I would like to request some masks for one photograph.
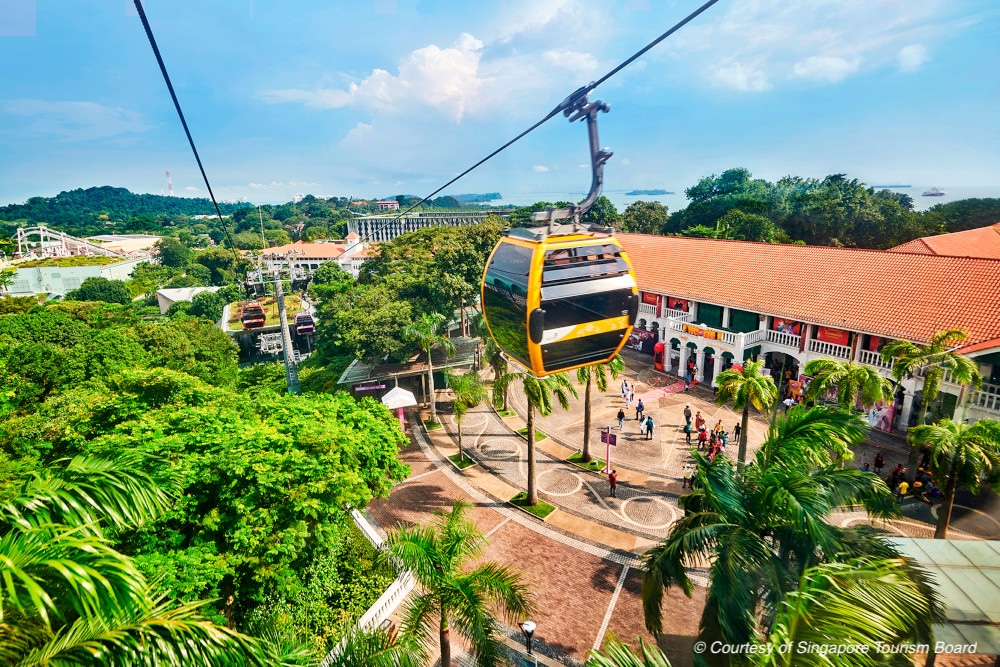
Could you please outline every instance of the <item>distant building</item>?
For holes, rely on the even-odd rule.
[[[493,215],[506,219],[510,215],[510,211],[477,211],[458,213],[430,213],[408,214],[401,217],[397,215],[374,215],[358,217],[348,220],[348,232],[362,235],[367,241],[374,242],[389,241],[405,233],[429,227],[448,226],[463,226],[479,224],[487,217]]]
[[[309,275],[325,262],[335,261],[346,271],[356,278],[362,264],[368,256],[365,245],[356,233],[351,233],[344,240],[308,242],[300,241],[264,250],[261,254],[268,270],[276,268],[297,268]]]
[[[87,240],[98,244],[109,249],[117,251],[130,257],[147,256],[151,251],[153,247],[162,237],[153,235],[137,234],[116,235],[111,233],[110,235],[100,235],[87,237]]]
[[[42,266],[27,268],[17,268],[14,278],[8,288],[7,294],[14,296],[26,296],[38,294],[45,294],[51,297],[62,297],[69,291],[79,288],[85,279],[93,277],[102,277],[112,280],[128,280],[137,265],[148,260],[144,258],[133,258],[102,265],[96,264],[88,266]]]
[[[195,295],[204,292],[217,292],[222,287],[191,287],[189,288],[167,288],[161,289],[156,292],[156,296],[161,315],[165,315],[170,307],[170,306],[179,301],[191,301]]]
[[[387,199],[385,200],[378,200],[376,203],[377,208],[380,210],[399,210],[399,202],[394,199]]]

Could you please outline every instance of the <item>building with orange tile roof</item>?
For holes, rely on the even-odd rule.
[[[276,268],[287,269],[291,267],[305,274],[309,275],[325,262],[335,261],[346,271],[356,278],[364,261],[369,255],[365,254],[367,247],[356,234],[350,234],[343,240],[308,242],[299,240],[293,243],[266,249],[260,252],[269,271]]]
[[[795,378],[809,359],[827,357],[870,364],[889,377],[890,367],[880,358],[879,349],[895,338],[924,344],[937,331],[963,326],[971,336],[962,351],[977,361],[985,382],[981,390],[972,390],[945,379],[941,411],[968,419],[1000,418],[1000,259],[918,253],[760,243],[696,238],[624,234],[618,237],[633,263],[640,290],[638,336],[665,343],[664,368],[686,369],[693,362],[696,380],[708,383],[727,365],[756,355],[782,375],[791,368]],[[910,421],[913,401],[922,386],[922,378],[910,378],[900,383],[893,411],[904,429]]]
[[[890,249],[891,252],[904,252],[962,257],[974,257],[996,259],[1000,259],[1000,221],[994,225],[963,231],[920,238]]]

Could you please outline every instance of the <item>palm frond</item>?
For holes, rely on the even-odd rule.
[[[605,641],[604,647],[599,651],[595,650],[590,652],[587,658],[586,667],[671,667],[670,663],[660,648],[645,642],[642,638],[638,638],[640,656],[637,655],[611,632],[609,632]]]

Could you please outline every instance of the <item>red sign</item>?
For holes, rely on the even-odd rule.
[[[656,305],[658,299],[657,295],[652,293],[646,292],[642,292],[642,303],[652,305]]]
[[[689,308],[688,301],[681,299],[673,298],[668,296],[668,308],[685,312],[688,312]]]
[[[801,334],[802,325],[798,322],[779,318],[774,318],[772,322],[772,330],[792,334],[797,336]]]
[[[817,326],[816,339],[839,345],[846,346],[850,344],[848,331],[821,326]]]

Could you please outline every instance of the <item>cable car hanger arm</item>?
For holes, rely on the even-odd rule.
[[[555,220],[572,219],[574,232],[580,231],[580,222],[599,197],[603,186],[603,166],[613,154],[609,151],[600,148],[597,123],[598,112],[608,112],[611,107],[600,101],[588,102],[588,94],[596,84],[592,83],[579,89],[566,98],[552,113],[562,112],[572,123],[585,117],[587,125],[591,161],[592,181],[590,190],[586,198],[578,204],[563,208],[546,207],[545,211],[533,213],[532,220],[536,221],[549,222],[549,234],[557,233],[558,224]],[[591,225],[590,231],[610,233],[610,228]]]

